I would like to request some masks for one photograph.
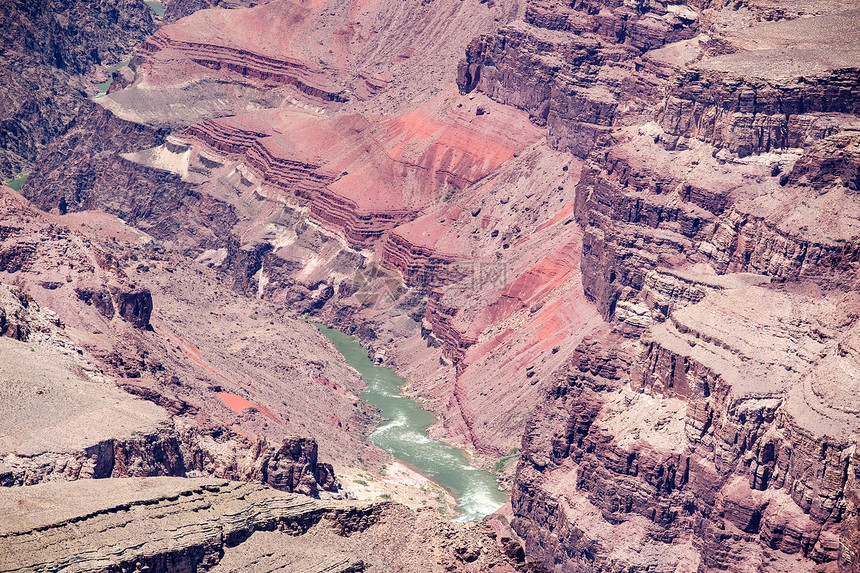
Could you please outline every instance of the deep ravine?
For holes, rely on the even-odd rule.
[[[436,420],[434,414],[422,408],[419,403],[401,394],[401,386],[407,382],[389,368],[375,366],[367,355],[367,351],[354,338],[335,329],[317,324],[318,328],[334,345],[350,365],[357,369],[368,386],[368,390],[362,395],[363,399],[380,410],[385,420],[368,437],[368,441],[394,455],[397,459],[444,488],[455,496],[460,514],[456,519],[460,521],[476,521],[499,509],[507,499],[507,495],[499,489],[495,476],[472,466],[463,451],[429,438],[426,431]]]

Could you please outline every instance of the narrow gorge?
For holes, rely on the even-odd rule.
[[[852,0],[185,0],[104,2],[0,0],[4,105],[0,110],[0,330],[0,508],[0,571],[238,571],[710,572],[860,573],[860,295],[860,7]]]

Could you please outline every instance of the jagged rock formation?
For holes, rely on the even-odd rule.
[[[277,492],[257,485],[204,479],[147,478],[139,479],[84,481],[67,484],[52,484],[0,490],[0,501],[9,509],[0,528],[0,567],[5,571],[55,571],[67,569],[92,572],[142,568],[155,571],[232,571],[243,570],[348,573],[390,569],[394,563],[399,571],[513,571],[509,561],[484,533],[444,524],[425,512],[417,517],[398,505],[326,501]],[[447,529],[447,537],[433,537],[429,544],[422,534],[439,527]]]
[[[647,329],[636,354],[616,352],[606,340],[586,345],[568,370],[560,371],[559,383],[529,429],[514,494],[515,511],[522,516],[514,525],[541,556],[562,560],[571,571],[584,555],[594,568],[614,570],[632,548],[641,554],[636,566],[672,570],[680,561],[700,570],[733,569],[754,561],[767,569],[817,570],[816,563],[831,563],[851,572],[857,563],[854,543],[856,415],[850,374],[857,358],[850,349],[856,326],[841,313],[854,303],[851,295],[834,304],[806,294],[803,289],[787,285],[782,289],[747,287],[710,292],[700,303],[677,309],[666,322]],[[622,548],[600,533],[601,520],[616,524],[629,538]],[[601,516],[582,521],[581,515]]]
[[[583,227],[582,288],[615,330],[583,342],[569,365],[558,370],[547,399],[529,422],[513,492],[514,524],[532,556],[561,570],[740,570],[753,564],[761,570],[857,570],[854,525],[856,421],[852,394],[840,392],[854,380],[852,286],[856,280],[857,203],[854,197],[857,35],[847,32],[857,14],[837,6],[810,7],[809,17],[771,23],[718,6],[652,6],[633,15],[625,5],[591,10],[587,2],[565,7],[531,3],[522,22],[472,44],[459,73],[461,90],[477,89],[547,120],[551,144],[587,157],[576,189],[575,216]],[[541,93],[522,70],[538,70],[569,84]],[[818,45],[806,40],[830,29],[847,31]],[[749,30],[725,25],[732,18],[751,18]],[[800,80],[796,61],[809,62]],[[627,54],[613,62],[607,51]],[[597,135],[572,140],[567,133]],[[565,55],[559,64],[546,54]],[[582,58],[567,57],[578,48]]]
[[[331,466],[318,461],[317,444],[307,433],[324,441],[326,454],[350,441],[357,450],[363,444],[362,427],[369,415],[357,404],[352,376],[330,371],[321,362],[308,363],[309,350],[298,350],[297,340],[306,340],[314,328],[302,324],[302,334],[268,326],[265,332],[244,331],[242,356],[210,354],[211,334],[200,340],[182,321],[196,330],[195,306],[182,302],[204,278],[163,271],[162,283],[147,281],[157,261],[138,262],[145,251],[134,247],[136,284],[123,270],[124,262],[107,251],[116,239],[150,242],[145,236],[106,218],[77,222],[78,229],[96,225],[113,240],[101,244],[103,237],[87,238],[26,205],[26,201],[7,189],[0,198],[3,206],[0,277],[22,286],[4,292],[0,328],[5,335],[28,343],[8,347],[4,411],[2,483],[9,485],[38,483],[46,480],[135,475],[207,475],[260,482],[281,489],[316,495],[321,490],[338,491]],[[258,317],[274,319],[274,312],[260,308],[244,309],[231,296],[224,326],[258,322]],[[48,368],[37,382],[15,367],[24,368],[31,358]],[[270,343],[280,347],[276,360],[261,361]],[[93,401],[92,396],[108,393],[122,406],[118,412],[107,398]],[[49,437],[56,431],[75,442],[63,445]],[[59,400],[52,415],[45,414],[46,401]],[[211,324],[217,305],[208,304],[205,311]],[[92,414],[107,425],[100,430],[89,421]],[[289,403],[284,399],[291,388],[302,388]],[[228,338],[236,335],[228,328],[218,328]],[[225,293],[211,289],[213,301]],[[130,399],[113,384],[140,399]],[[316,350],[315,361],[325,355]],[[353,435],[345,443],[344,431]]]
[[[92,90],[74,76],[91,72],[98,66],[115,64],[155,29],[150,9],[140,1],[128,0],[106,4],[89,0],[62,2],[51,0],[28,1],[18,0],[4,0],[0,6],[0,44],[3,56],[0,74],[4,79],[2,83],[2,99],[6,102],[0,115],[0,176],[4,181],[34,162],[41,149],[70,123],[82,106],[84,93]]]
[[[170,475],[175,476],[205,475],[263,483],[280,490],[316,495],[322,490],[335,491],[339,488],[330,465],[318,462],[316,441],[306,438],[288,438],[277,444],[262,437],[252,440],[223,427],[201,428],[180,419],[172,419],[170,414],[200,415],[200,408],[135,385],[114,386],[62,331],[58,314],[44,309],[18,289],[0,285],[0,351],[4,366],[0,375],[2,422],[0,432],[0,486],[30,485],[47,481],[115,477]]]
[[[668,44],[684,42],[696,36],[699,27],[697,13],[684,5],[667,6],[661,3],[640,4],[635,7],[623,2],[533,2],[527,3],[523,21],[473,41],[459,69],[458,84],[463,94],[477,89],[500,101],[527,110],[536,121],[548,126],[548,141],[555,147],[585,157],[602,134],[608,133],[613,126],[637,122],[657,100],[659,83],[656,70],[648,69],[637,61],[643,54]]]
[[[140,246],[120,246],[129,293],[145,285],[153,295],[152,334],[122,319],[113,292],[72,278],[75,300],[148,353],[141,359],[94,342],[95,356],[130,392],[189,416],[223,417],[238,430],[280,437],[319,399],[331,417],[311,416],[322,447],[342,430],[352,440],[368,419],[348,406],[353,394],[324,391],[306,380],[337,379],[324,365],[283,366],[300,373],[295,407],[280,407],[276,383],[265,371],[284,346],[239,345],[252,366],[238,369],[219,347],[235,345],[219,317],[193,314],[215,334],[205,341],[182,321],[194,302],[159,310],[159,296],[182,300],[189,284],[221,275],[239,292],[349,328],[370,344],[376,357],[398,367],[445,420],[434,430],[502,464],[523,447],[512,485],[512,523],[533,563],[557,571],[858,571],[856,345],[858,243],[858,12],[850,2],[692,1],[683,3],[603,1],[454,2],[294,3],[277,0],[256,7],[200,11],[161,29],[136,56],[122,82],[45,151],[25,192],[39,207],[75,224],[97,209],[120,217],[164,250],[152,265]],[[23,249],[11,249],[3,260],[43,302],[73,295],[60,275],[38,279],[59,287],[35,292]],[[169,261],[180,254],[195,260],[194,275]],[[332,385],[355,392],[356,382],[343,375]],[[95,129],[112,136],[92,143],[83,136]],[[214,314],[236,301],[221,293]],[[186,374],[177,385],[161,368]]]
[[[253,6],[261,2],[257,0],[165,0],[161,3],[165,9],[165,13],[164,17],[166,21],[173,22],[200,10],[217,7],[221,7],[230,9],[235,8]]]
[[[98,105],[88,103],[62,137],[49,145],[27,183],[43,209],[61,214],[97,208],[120,217],[157,238],[173,237],[186,248],[219,248],[224,246],[225,231],[236,220],[232,210],[221,201],[201,196],[176,176],[167,172],[151,172],[124,158],[121,154],[158,145],[164,141],[168,132],[118,119]],[[189,228],[189,233],[181,238],[177,236],[180,228]],[[98,139],[89,136],[94,133],[102,134]],[[127,190],[122,194],[116,194],[117,189]]]

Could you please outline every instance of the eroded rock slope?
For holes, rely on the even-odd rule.
[[[201,570],[212,571],[280,571],[347,573],[376,570],[416,571],[513,571],[504,555],[491,545],[485,546],[481,534],[448,524],[425,511],[417,516],[394,504],[321,501],[299,495],[282,493],[257,485],[208,479],[132,478],[43,485],[0,490],[4,506],[8,508],[0,534],[0,566],[5,571],[108,571],[140,568],[157,571]],[[447,530],[448,536],[437,535],[439,528]],[[427,543],[426,531],[433,531]]]
[[[113,89],[46,149],[23,193],[52,216],[73,225],[92,211],[107,212],[158,242],[157,264],[126,265],[135,281],[167,294],[194,278],[179,269],[193,259],[200,277],[220,277],[244,304],[310,314],[359,334],[378,360],[396,366],[443,419],[433,431],[510,470],[513,524],[533,565],[556,571],[858,571],[856,351],[858,199],[858,11],[851,2],[691,1],[685,3],[533,0],[525,2],[274,2],[246,8],[243,3],[192,13],[152,35]],[[215,391],[228,409],[244,400],[260,405],[236,425],[276,435],[289,412],[262,388],[237,389],[248,370],[212,358],[225,339],[216,336],[206,360],[180,313],[155,306],[154,331],[208,373],[204,384],[176,385],[157,393],[208,406]],[[307,425],[326,436],[355,431],[363,416],[333,397],[331,424]],[[337,377],[328,370],[312,372],[315,381]]]

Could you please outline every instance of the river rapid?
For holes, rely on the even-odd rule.
[[[365,401],[379,409],[385,419],[367,438],[369,442],[392,454],[400,461],[419,473],[448,490],[456,499],[459,512],[458,521],[472,521],[479,520],[501,507],[507,499],[507,495],[499,489],[496,477],[490,473],[473,467],[463,451],[430,438],[426,430],[437,421],[434,414],[422,408],[418,402],[402,395],[401,388],[407,382],[391,369],[374,365],[367,352],[356,339],[337,330],[317,324],[317,328],[332,342],[348,363],[356,369],[369,387],[362,397]]]

